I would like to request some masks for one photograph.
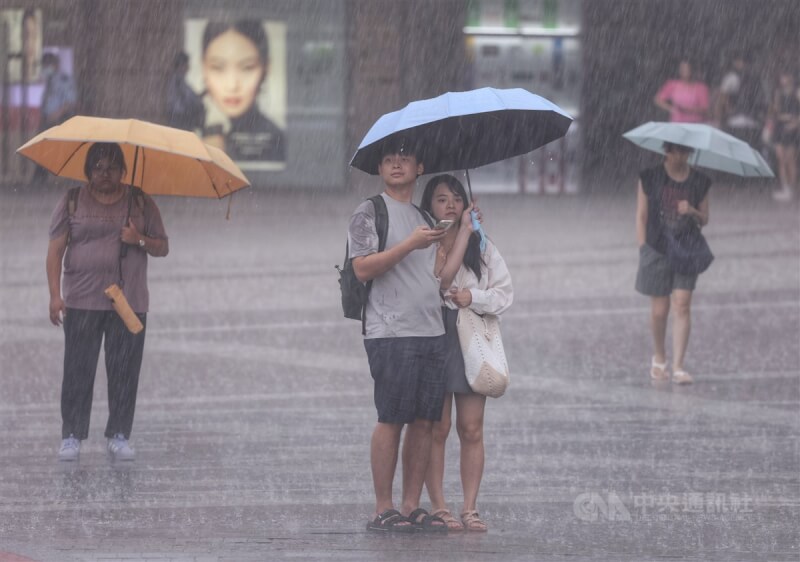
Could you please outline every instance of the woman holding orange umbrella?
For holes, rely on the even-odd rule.
[[[145,327],[149,303],[147,280],[147,258],[167,256],[169,249],[168,240],[159,211],[152,198],[138,189],[121,183],[128,170],[122,150],[117,143],[93,143],[87,153],[83,169],[88,183],[65,193],[52,215],[46,266],[50,298],[50,321],[57,326],[63,324],[65,339],[64,366],[61,397],[62,441],[58,456],[60,461],[76,461],[79,457],[81,441],[88,437],[94,382],[101,343],[104,347],[108,386],[109,415],[105,432],[108,442],[108,450],[113,460],[134,460],[135,452],[128,442],[132,429],[146,329],[134,334],[130,332],[104,292],[108,286],[118,282],[123,286],[130,306]],[[122,259],[120,251],[127,248]]]

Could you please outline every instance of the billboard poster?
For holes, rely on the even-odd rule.
[[[197,131],[207,143],[221,148],[244,170],[284,170],[286,165],[287,143],[286,126],[287,108],[286,23],[281,21],[246,19],[235,21],[218,22],[204,18],[192,18],[185,21],[185,51],[189,58],[189,69],[186,75],[187,84],[201,97],[205,111],[202,128]]]

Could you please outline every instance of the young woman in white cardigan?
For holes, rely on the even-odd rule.
[[[483,420],[486,397],[473,392],[466,379],[463,359],[456,329],[457,309],[467,307],[480,314],[501,314],[511,305],[513,298],[511,278],[505,262],[494,244],[487,238],[484,252],[480,248],[480,236],[467,225],[460,225],[463,211],[470,204],[462,183],[450,174],[435,176],[428,182],[421,200],[421,208],[431,214],[436,221],[451,220],[455,222],[439,245],[436,262],[436,273],[443,288],[443,311],[449,351],[446,367],[446,389],[445,402],[441,421],[434,424],[432,450],[426,478],[426,486],[432,505],[432,514],[442,518],[450,531],[466,531],[485,532],[489,526],[480,519],[477,509],[477,498],[484,466]],[[444,498],[443,481],[445,458],[445,445],[451,426],[451,414],[453,401],[456,407],[456,426],[460,441],[460,468],[464,500],[460,520],[451,513]]]

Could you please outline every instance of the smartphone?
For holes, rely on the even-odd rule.
[[[452,226],[454,224],[454,220],[447,219],[443,219],[438,222],[434,225],[434,229],[441,230],[445,230]]]

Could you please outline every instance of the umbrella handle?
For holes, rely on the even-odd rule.
[[[130,185],[128,200],[128,206],[127,215],[123,224],[123,226],[127,225],[130,217],[133,197],[133,190],[139,154],[139,147],[135,146],[133,168]],[[122,243],[121,245],[118,263],[119,281],[119,285],[123,287],[122,270],[122,260],[127,256],[128,248],[126,244]]]
[[[471,217],[472,221],[473,231],[478,233],[480,237],[480,252],[483,253],[485,252],[486,244],[486,238],[480,223],[477,218],[477,212],[473,210],[471,213]],[[473,200],[470,177],[468,169],[465,169],[465,173],[469,191],[469,198],[471,203]]]
[[[480,252],[484,254],[486,247],[486,238],[484,232],[480,223],[477,218],[477,212],[473,210],[470,214],[471,215],[473,230],[479,234],[480,238]]]

